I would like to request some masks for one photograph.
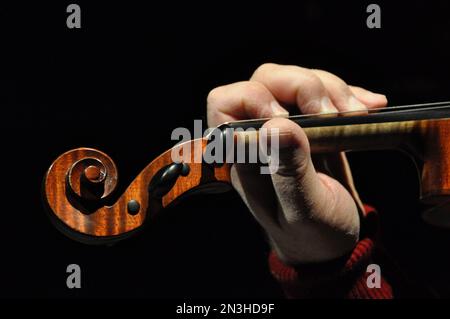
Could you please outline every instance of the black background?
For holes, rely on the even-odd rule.
[[[69,2],[0,4],[0,87],[2,159],[2,192],[0,280],[0,297],[281,297],[281,291],[269,274],[266,259],[269,251],[262,232],[235,193],[190,198],[168,210],[157,225],[151,225],[138,235],[112,247],[93,247],[74,242],[58,232],[49,221],[41,205],[41,181],[51,162],[64,151],[81,146],[98,148],[112,157],[118,165],[122,190],[154,158],[174,144],[170,139],[171,130],[179,126],[192,128],[194,119],[204,119],[207,93],[216,86],[247,79],[256,67],[265,62],[302,65],[331,71],[350,83],[386,94],[391,105],[450,100],[450,63],[448,45],[450,38],[450,6],[444,1],[377,2],[382,8],[382,29],[366,28],[366,1],[344,2],[313,1],[240,3],[217,1],[201,4],[186,2],[161,4],[134,2],[78,1],[82,12],[82,29],[66,28],[66,8]],[[420,219],[419,185],[414,166],[407,156],[391,151],[350,154],[356,182],[364,201],[377,207],[381,215],[383,245],[407,276],[436,295],[450,297],[450,259],[448,255],[450,233],[425,225]],[[66,266],[73,262],[82,267],[82,289],[70,290],[66,287]]]

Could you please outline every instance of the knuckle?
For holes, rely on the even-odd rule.
[[[335,95],[336,99],[346,99],[349,97],[347,96],[353,95],[350,89],[347,84],[343,81],[339,79],[334,84],[336,89],[336,93]]]
[[[331,80],[335,82],[334,83],[339,91],[348,94],[350,93],[350,89],[346,82],[342,79],[336,76],[336,75],[330,74],[332,75]]]
[[[321,80],[317,75],[312,72],[308,70],[299,69],[298,72],[301,73],[302,76],[298,78],[300,78],[303,85],[301,86],[312,87],[321,87],[323,84]]]
[[[224,89],[224,87],[222,86],[220,86],[213,89],[208,93],[207,98],[207,104],[210,105],[211,105],[220,98],[221,95],[222,97],[222,93]]]
[[[262,83],[253,81],[248,81],[242,83],[246,98],[255,99],[266,93],[266,89],[264,85]]]
[[[273,71],[274,69],[278,67],[278,65],[274,63],[265,63],[261,65],[253,72],[252,78],[257,78],[269,72]]]
[[[343,80],[339,79],[336,83],[338,90],[348,95],[351,94],[350,88],[348,86]]]
[[[327,71],[322,70],[318,69],[313,69],[314,72],[322,76],[326,79],[336,87],[338,91],[344,92],[346,93],[350,93],[350,88],[349,86],[343,79],[336,75]]]
[[[295,175],[296,180],[298,184],[298,186],[297,184],[299,190],[303,190],[304,188],[303,184],[305,183],[305,178],[307,174],[309,166],[309,161],[305,158],[298,159],[298,158],[297,154],[293,154],[293,156],[295,165],[293,168],[293,175]]]

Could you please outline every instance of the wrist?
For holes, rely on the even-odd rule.
[[[308,264],[314,264],[326,262],[338,259],[349,254],[354,249],[358,242],[359,238],[359,226],[356,231],[346,233],[335,229],[325,225],[319,225],[308,225],[308,227],[298,227],[292,231],[281,231],[269,233],[270,244],[273,250],[284,263],[289,265]]]

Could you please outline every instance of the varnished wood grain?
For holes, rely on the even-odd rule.
[[[45,181],[45,198],[53,214],[67,227],[77,232],[95,237],[116,236],[135,230],[142,226],[145,220],[157,213],[150,205],[151,195],[148,190],[149,184],[155,174],[163,167],[172,163],[172,150],[168,150],[150,163],[134,180],[113,206],[104,206],[101,201],[109,197],[118,181],[117,170],[111,159],[105,154],[94,149],[81,148],[62,154],[52,165],[48,171]],[[450,119],[440,119],[438,120],[426,120],[319,127],[309,127],[304,129],[309,139],[312,153],[327,153],[381,149],[401,149],[413,155],[423,169],[421,173],[421,198],[428,203],[441,203],[450,199]],[[230,183],[230,165],[226,164],[220,167],[214,167],[204,163],[196,163],[196,154],[202,154],[206,146],[206,140],[196,140],[174,147],[176,149],[188,146],[191,150],[190,159],[190,173],[186,176],[180,176],[173,187],[161,200],[161,207],[165,207],[190,191],[217,183]],[[96,180],[100,175],[104,177],[100,193],[83,193],[83,178]],[[139,212],[131,214],[127,212],[127,205],[130,200],[136,200],[140,206]],[[71,195],[89,197],[81,206]],[[257,133],[248,131],[248,136],[247,140],[257,139]],[[86,169],[94,164],[98,168],[89,168],[86,177]]]
[[[142,226],[148,214],[158,213],[148,211],[149,197],[148,186],[153,176],[163,167],[172,163],[171,150],[167,151],[151,162],[134,180],[114,205],[100,207],[92,212],[84,212],[69,201],[68,194],[71,190],[66,182],[67,174],[73,164],[87,158],[96,158],[104,162],[112,161],[103,153],[93,149],[81,148],[62,154],[52,165],[48,171],[45,180],[45,197],[51,210],[65,225],[78,232],[93,236],[116,236],[136,229]],[[193,163],[195,153],[200,146],[201,150],[205,147],[205,141],[198,142],[190,141],[192,147],[190,169],[188,176],[180,176],[172,189],[162,199],[163,207],[167,206],[180,196],[203,183],[204,184],[222,182],[229,183],[229,167],[225,165],[219,168],[208,167],[212,172],[212,176],[202,180],[202,165],[208,164]],[[127,213],[127,203],[131,200],[137,200],[140,205],[140,211],[134,215]],[[114,185],[117,180],[118,176],[112,176],[110,172],[106,178],[106,185]],[[74,184],[75,191],[79,191],[80,183]],[[112,190],[107,186],[106,190],[109,194]]]
[[[424,203],[437,205],[445,203],[450,200],[450,121],[445,121],[438,122],[428,122],[427,125],[422,127],[423,157],[423,166],[421,180],[421,198]]]

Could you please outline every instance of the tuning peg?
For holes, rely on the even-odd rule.
[[[149,184],[148,189],[152,197],[162,197],[170,191],[180,176],[187,176],[190,171],[190,166],[186,163],[173,163],[160,169],[154,176]]]

